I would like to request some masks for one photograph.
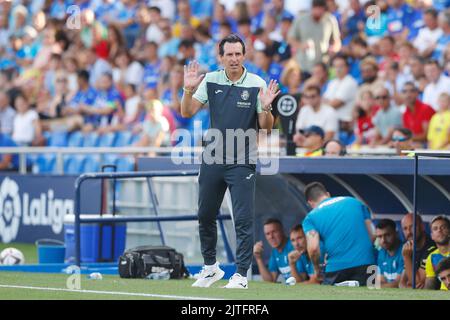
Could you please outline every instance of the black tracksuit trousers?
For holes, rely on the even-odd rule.
[[[201,250],[205,265],[213,265],[216,261],[217,229],[217,216],[225,194],[227,187],[229,188],[231,195],[236,236],[236,258],[237,272],[245,277],[252,261],[254,236],[253,231],[256,167],[254,164],[209,164],[202,163],[198,180],[199,184],[199,195],[198,208],[199,230],[201,245]]]

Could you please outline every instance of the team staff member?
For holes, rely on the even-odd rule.
[[[370,275],[368,267],[375,264],[375,259],[373,245],[374,238],[370,213],[367,207],[355,198],[349,197],[331,197],[323,185],[318,182],[313,182],[305,187],[305,196],[308,203],[313,209],[305,218],[302,225],[307,239],[307,250],[314,267],[315,275],[310,278],[315,282],[331,285],[349,280],[357,280],[361,286],[365,286]],[[319,245],[321,238],[327,259],[324,278],[320,271],[320,257],[321,251]]]
[[[271,81],[268,86],[260,77],[247,71],[243,65],[245,57],[245,44],[237,35],[231,34],[219,42],[219,59],[225,69],[208,73],[204,76],[198,74],[199,65],[194,61],[185,66],[184,79],[184,92],[181,103],[181,112],[183,117],[191,117],[208,101],[212,128],[222,132],[222,142],[214,147],[214,164],[206,158],[207,154],[203,153],[199,177],[199,230],[202,254],[205,266],[193,286],[200,287],[208,287],[223,277],[224,273],[216,260],[217,229],[216,216],[228,186],[231,194],[237,242],[236,255],[237,270],[225,288],[248,288],[246,275],[252,261],[254,204],[255,190],[256,160],[250,159],[250,152],[257,150],[256,139],[245,139],[245,150],[239,149],[235,152],[234,137],[232,146],[227,146],[226,134],[230,129],[235,132],[242,130],[246,132],[257,129],[257,124],[261,128],[270,131],[274,121],[271,111],[271,104],[279,92],[277,81]],[[215,139],[210,143],[218,143]],[[221,151],[223,155],[218,160]],[[245,164],[241,164],[243,159]]]

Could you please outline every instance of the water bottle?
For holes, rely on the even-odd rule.
[[[341,283],[336,283],[335,286],[340,286],[355,287],[359,287],[359,282],[354,280],[348,280],[350,281],[339,282]]]
[[[95,280],[102,280],[102,274],[98,272],[94,272],[94,273],[89,274],[88,279]]]

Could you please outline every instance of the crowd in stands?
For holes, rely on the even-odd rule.
[[[395,131],[411,136],[411,148],[450,149],[450,4],[448,0],[304,0],[72,0],[56,1],[34,0],[8,0],[0,3],[0,129],[2,146],[50,146],[54,132],[112,135],[127,131],[137,136],[132,144],[144,146],[201,145],[201,136],[194,136],[188,141],[173,140],[170,135],[177,129],[194,130],[194,123],[199,120],[204,131],[209,125],[208,109],[202,110],[191,118],[183,118],[180,113],[180,100],[183,90],[183,66],[195,59],[203,72],[216,70],[221,67],[217,57],[217,41],[231,33],[237,33],[245,42],[247,50],[245,68],[266,80],[275,79],[280,83],[282,93],[294,96],[300,107],[296,122],[295,144],[308,148],[308,155],[324,154],[302,132],[309,132],[312,125],[323,130],[323,143],[335,138],[337,144],[348,147],[389,145],[394,146],[400,136]],[[70,136],[61,146],[69,144]]]
[[[265,241],[270,247],[270,258],[264,259],[264,241],[258,241],[254,246],[254,256],[259,274],[264,281],[290,284],[290,277],[296,278],[294,283],[305,284],[316,284],[341,285],[349,281],[358,281],[358,286],[371,286],[377,288],[412,288],[413,263],[416,271],[415,287],[419,289],[450,290],[450,221],[447,216],[439,215],[430,220],[429,231],[421,217],[417,214],[416,231],[416,252],[413,261],[413,213],[406,213],[398,224],[389,218],[373,219],[368,208],[360,201],[352,197],[332,197],[321,183],[313,182],[305,187],[305,196],[312,209],[300,224],[293,226],[287,235],[280,219],[268,218],[264,223],[263,230]]]

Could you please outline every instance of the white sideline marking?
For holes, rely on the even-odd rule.
[[[36,287],[30,286],[26,286],[4,285],[0,285],[0,288],[28,289],[30,290],[53,291],[67,292],[76,293],[88,293],[97,294],[116,295],[131,296],[148,297],[163,298],[185,300],[223,300],[218,298],[217,299],[213,298],[198,297],[184,296],[168,295],[156,294],[138,293],[122,292],[106,291],[84,290],[79,290],[56,288]]]

